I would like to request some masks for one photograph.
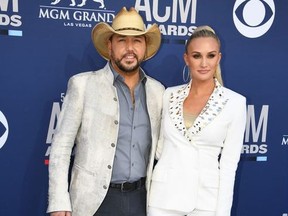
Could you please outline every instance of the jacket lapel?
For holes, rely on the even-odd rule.
[[[171,93],[169,104],[169,115],[178,131],[191,142],[193,136],[199,133],[210,123],[214,120],[217,115],[219,115],[228,101],[228,100],[225,96],[224,90],[221,84],[215,79],[215,87],[213,92],[210,96],[205,106],[199,115],[196,119],[192,127],[187,130],[184,123],[183,114],[183,105],[184,101],[188,95],[191,87],[192,80],[188,84],[181,87],[177,92]]]

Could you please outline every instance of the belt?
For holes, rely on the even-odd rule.
[[[110,186],[108,187],[121,190],[121,192],[126,192],[133,191],[140,188],[145,185],[146,177],[144,177],[139,180],[131,183],[129,182],[120,183],[118,184],[114,183],[110,183]]]

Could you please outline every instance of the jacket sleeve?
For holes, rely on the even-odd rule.
[[[160,157],[162,152],[163,146],[163,126],[162,128],[163,122],[163,112],[162,110],[161,124],[160,128],[159,137],[157,145],[156,154],[155,159],[158,160],[159,160]]]
[[[246,98],[245,99],[242,95],[233,101],[233,113],[228,113],[231,114],[232,120],[229,126],[224,144],[221,155],[220,164],[220,180],[217,209],[216,212],[216,216],[230,216],[231,206],[232,208],[234,185],[236,172],[241,153],[241,151],[243,144],[244,133],[246,124]]]
[[[51,146],[51,149],[49,163],[49,179],[48,202],[48,206],[47,213],[55,211],[72,211],[72,207],[68,190],[69,185],[68,180],[68,175],[70,163],[72,149],[74,145],[76,136],[81,123],[82,110],[83,104],[84,80],[80,77],[76,78],[75,76],[69,80],[68,85],[67,91],[58,120],[56,129]]]
[[[159,160],[160,157],[163,149],[163,144],[164,140],[163,129],[164,119],[168,109],[169,103],[169,98],[171,94],[171,88],[167,88],[164,93],[163,96],[162,100],[163,107],[161,117],[161,124],[160,129],[159,138],[156,151],[156,160]]]

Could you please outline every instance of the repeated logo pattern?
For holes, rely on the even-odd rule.
[[[70,6],[73,6],[82,7],[86,5],[87,0],[81,0],[81,3],[80,4],[76,4],[76,1],[74,0],[69,0],[71,1]],[[100,3],[100,4],[99,8],[104,9],[105,7],[105,5],[104,0],[92,0],[95,2]],[[60,0],[56,0],[52,2],[51,1],[51,5],[56,5],[62,1]]]
[[[275,6],[273,0],[236,0],[233,11],[233,17],[234,23],[238,31],[244,36],[250,38],[255,38],[260,37],[266,33],[269,30],[273,23],[275,15]]]
[[[9,128],[8,130],[9,126],[8,128],[8,122],[6,118],[2,112],[0,110],[0,150],[3,147],[7,140],[8,136]]]

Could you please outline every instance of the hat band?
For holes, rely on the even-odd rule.
[[[127,27],[129,28],[123,28],[115,30],[116,31],[130,30],[135,30],[136,31],[143,32],[143,30],[137,28],[133,28]]]

